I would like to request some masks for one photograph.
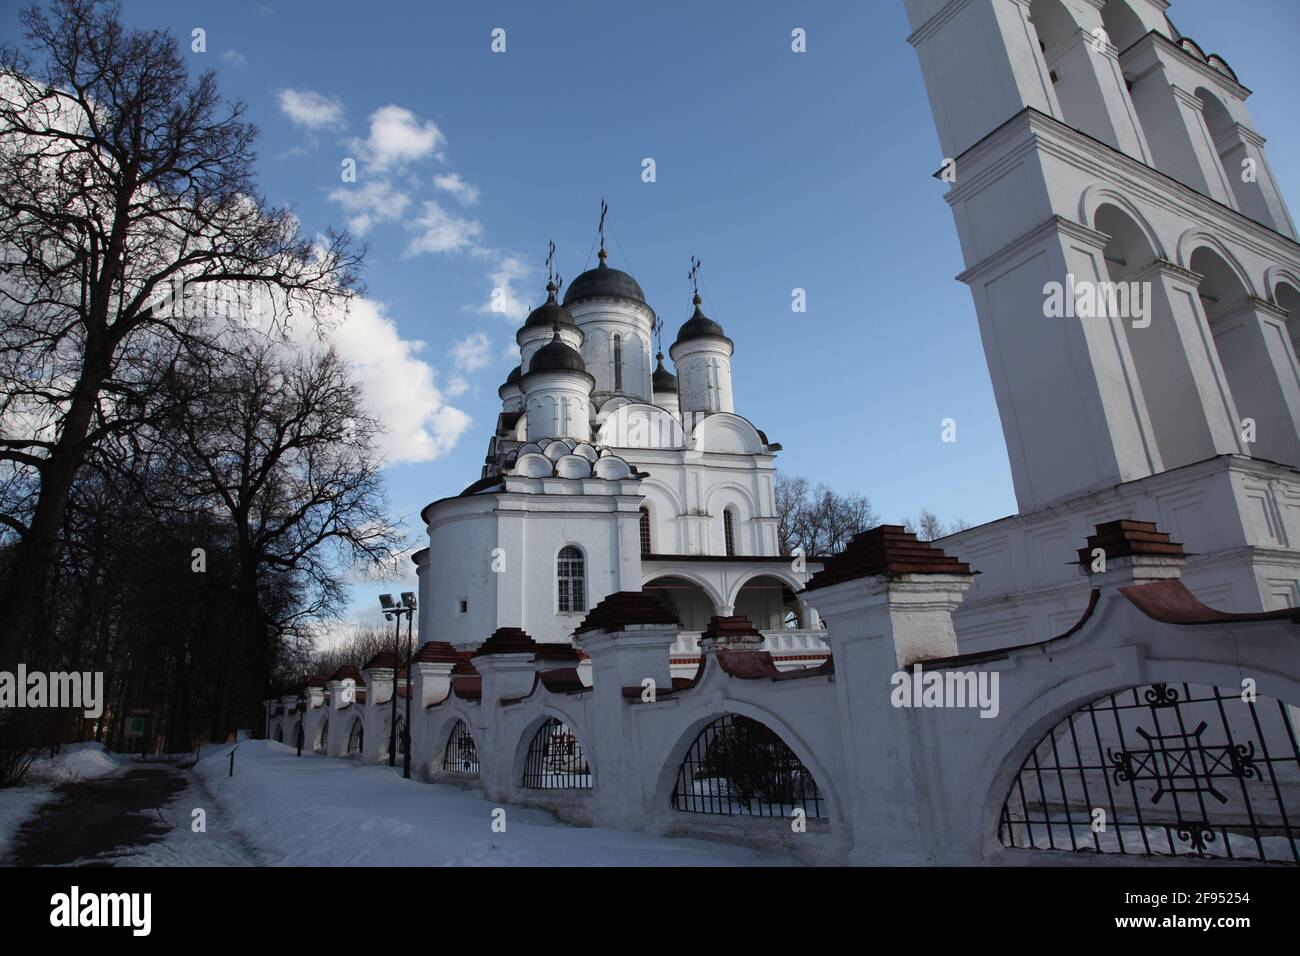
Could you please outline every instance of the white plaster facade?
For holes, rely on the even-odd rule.
[[[1176,32],[1161,0],[905,0],[941,143],[956,175],[947,196],[958,230],[987,359],[1009,451],[1020,514],[951,536],[941,544],[982,571],[957,620],[964,649],[986,649],[1071,620],[1087,602],[1087,584],[1071,564],[1083,532],[1102,521],[1129,516],[1154,521],[1189,547],[1188,581],[1213,606],[1260,610],[1300,605],[1300,362],[1300,244],[1245,103],[1249,91],[1225,62]],[[1112,308],[1095,318],[1048,318],[1043,305],[1050,284],[1138,283],[1147,299],[1145,316]]]
[[[795,570],[792,559],[780,557],[773,487],[776,445],[734,410],[731,369],[734,342],[696,306],[669,351],[685,374],[683,384],[650,357],[654,314],[632,277],[608,266],[603,248],[598,266],[574,280],[560,306],[555,287],[518,333],[522,364],[500,388],[503,406],[480,480],[459,496],[436,501],[424,510],[430,546],[418,553],[422,634],[464,649],[476,647],[499,627],[522,627],[539,642],[571,643],[574,627],[606,594],[657,587],[689,618],[685,629],[698,634],[714,615],[748,614],[758,627],[772,634],[771,648],[801,667],[828,654],[815,613],[793,597],[819,564]],[[581,599],[562,606],[556,561],[565,548],[576,548],[583,565]],[[693,673],[699,654],[684,643],[674,656],[679,677]]]

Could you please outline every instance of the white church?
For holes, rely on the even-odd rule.
[[[1300,242],[1246,104],[1250,91],[1226,60],[1172,26],[1165,0],[904,0],[937,128],[947,189],[1010,459],[1020,513],[928,543],[897,526],[874,527],[819,563],[779,555],[772,484],[778,446],[733,408],[733,339],[694,302],[665,357],[651,354],[656,318],[635,279],[605,261],[547,297],[518,331],[522,363],[500,388],[502,410],[478,481],[423,510],[430,543],[417,554],[422,643],[408,674],[383,655],[268,703],[267,735],[330,756],[384,759],[394,696],[411,704],[410,747],[416,777],[476,788],[492,801],[544,808],[575,823],[736,840],[811,862],[931,865],[1091,865],[1108,859],[1300,865]]]
[[[676,375],[652,349],[657,317],[634,277],[609,265],[602,242],[596,267],[580,274],[558,300],[556,283],[548,282],[546,299],[516,333],[522,361],[498,390],[503,407],[489,444],[481,477],[458,496],[435,501],[423,510],[430,546],[415,555],[420,580],[421,630],[460,648],[474,648],[499,627],[523,627],[537,642],[571,644],[573,631],[605,596],[622,591],[648,591],[668,602],[684,625],[673,663],[678,676],[693,675],[698,659],[696,642],[712,617],[742,614],[760,630],[784,667],[820,663],[828,656],[817,614],[798,596],[809,571],[779,551],[773,484],[778,445],[735,410],[732,387],[733,342],[718,323],[703,314],[699,293],[668,350]]]

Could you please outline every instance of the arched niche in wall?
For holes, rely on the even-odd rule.
[[[681,426],[672,414],[656,406],[639,403],[629,403],[621,406],[605,418],[599,429],[597,443],[608,447],[623,448],[681,448],[685,442]]]
[[[695,427],[691,437],[691,445],[695,450],[739,454],[761,454],[764,450],[764,444],[756,429],[745,418],[729,413],[717,413],[707,417]]]

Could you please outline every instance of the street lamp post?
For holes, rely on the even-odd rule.
[[[403,592],[401,596],[403,607],[408,619],[408,638],[406,650],[406,686],[407,690],[403,734],[403,776],[408,780],[411,775],[411,746],[410,742],[411,726],[411,676],[413,641],[413,617],[417,607],[416,595],[412,592]]]
[[[393,682],[391,695],[390,720],[389,767],[396,767],[396,717],[398,644],[400,637],[400,622],[403,609],[397,605],[391,594],[380,594],[379,599],[386,619],[396,621],[392,658],[393,670]]]
[[[411,706],[411,675],[413,640],[413,618],[418,605],[415,592],[402,592],[400,605],[395,601],[391,594],[380,594],[379,599],[386,619],[396,621],[393,650],[393,686],[391,698],[389,764],[392,768],[396,766],[397,731],[396,727],[397,675],[399,658],[400,624],[403,614],[408,618],[408,638],[406,648],[406,686],[407,690],[402,741],[404,747],[403,776],[409,780],[411,767],[410,738]]]

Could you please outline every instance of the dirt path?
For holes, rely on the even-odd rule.
[[[56,798],[45,804],[15,834],[10,855],[3,862],[12,866],[54,866],[72,864],[91,866],[140,865],[250,865],[254,858],[219,820],[209,817],[205,832],[194,833],[191,826],[193,808],[202,807],[208,815],[218,813],[196,775],[168,766],[140,767],[97,780],[65,784],[55,789]]]

